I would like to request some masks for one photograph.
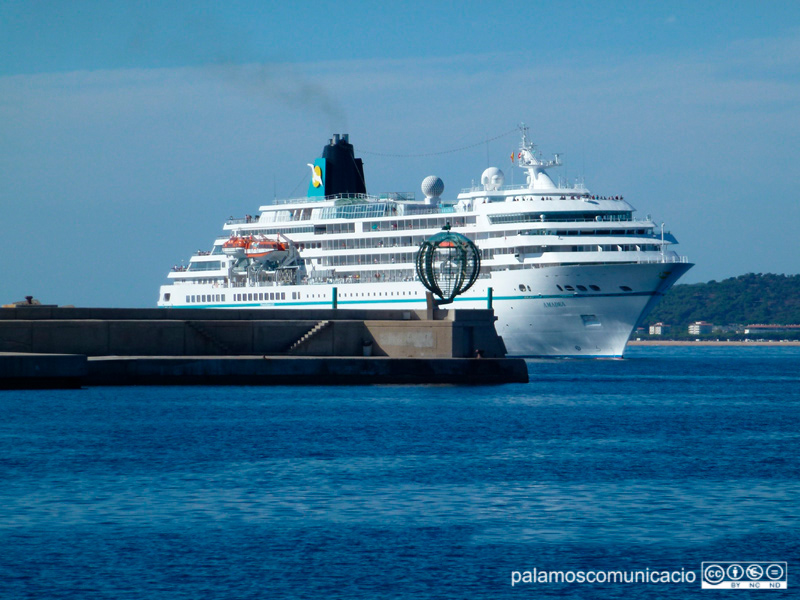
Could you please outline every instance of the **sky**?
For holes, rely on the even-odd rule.
[[[697,265],[681,280],[686,283],[723,279],[749,272],[800,274],[800,2],[470,2],[285,2],[232,0],[225,2],[0,1],[0,225],[4,239],[0,269],[0,305],[32,295],[50,305],[154,307],[170,267],[211,246],[227,217],[255,213],[274,198],[305,195],[310,163],[333,133],[347,133],[364,162],[368,192],[416,191],[426,175],[438,175],[445,182],[444,198],[453,198],[488,166],[499,166],[511,181],[510,155],[520,143],[515,127],[523,121],[545,156],[559,151],[566,165],[551,174],[582,179],[593,194],[622,195],[644,216],[650,215],[679,239],[677,250]]]

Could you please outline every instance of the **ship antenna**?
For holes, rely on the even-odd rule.
[[[527,136],[529,129],[525,124],[524,122],[523,122],[519,124],[519,128],[522,132],[522,145],[523,147],[527,147]]]

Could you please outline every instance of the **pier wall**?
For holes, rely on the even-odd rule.
[[[493,311],[483,310],[436,311],[434,320],[427,320],[425,311],[287,310],[266,311],[262,310],[238,311],[197,309],[114,309],[21,307],[0,310],[0,352],[64,354],[78,354],[88,356],[231,356],[253,355],[336,356],[384,356],[400,358],[462,358],[474,356],[476,350],[481,350],[484,357],[504,357],[505,349],[502,340],[495,332]]]
[[[274,385],[410,383],[491,384],[529,381],[525,361],[505,358],[505,346],[495,330],[492,310],[369,311],[339,310],[287,311],[236,311],[189,309],[88,309],[45,307],[0,308],[0,389],[56,388],[101,385]],[[476,350],[480,350],[481,360],[476,360]]]
[[[528,383],[528,375],[525,363],[522,359],[434,359],[366,357],[99,357],[88,361],[85,385],[319,385],[426,384],[481,384]]]
[[[0,352],[0,390],[7,389],[77,388],[84,384],[88,375],[88,362],[86,356],[78,355],[43,354],[17,354]]]

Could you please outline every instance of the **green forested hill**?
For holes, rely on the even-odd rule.
[[[751,274],[716,282],[676,285],[670,290],[644,322],[645,326],[658,322],[682,328],[692,322],[704,320],[716,325],[737,324],[800,324],[800,275]]]

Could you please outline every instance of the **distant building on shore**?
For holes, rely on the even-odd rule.
[[[792,324],[794,325],[778,325],[756,324],[746,325],[744,333],[749,335],[753,334],[776,333],[795,333],[800,332],[800,325]]]
[[[649,326],[649,335],[663,335],[669,333],[670,326],[665,324],[661,322],[659,322]]]
[[[703,321],[698,321],[688,326],[688,333],[691,335],[697,335],[710,334],[712,333],[713,325],[710,323]]]

